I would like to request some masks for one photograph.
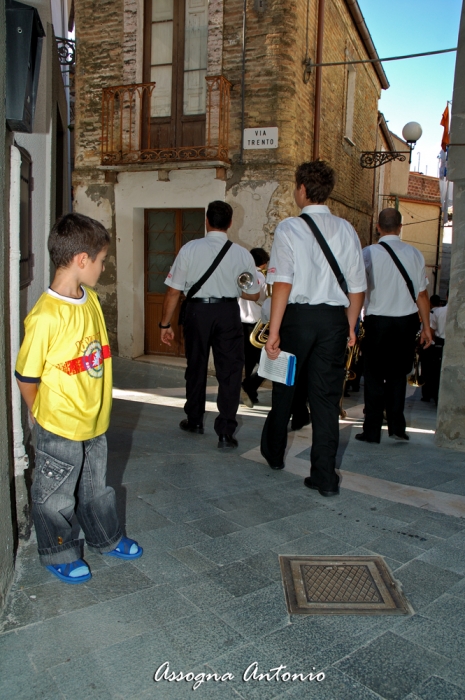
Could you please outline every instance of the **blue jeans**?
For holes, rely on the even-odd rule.
[[[82,541],[74,538],[72,521],[75,514],[84,533],[87,545],[103,553],[113,550],[120,541],[122,534],[116,511],[115,491],[106,484],[107,444],[105,434],[86,441],[72,441],[47,431],[36,423],[36,453],[34,478],[31,491],[33,519],[37,536],[40,562],[44,565],[71,563],[81,557]]]

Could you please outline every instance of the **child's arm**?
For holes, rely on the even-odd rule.
[[[17,379],[17,383],[21,394],[28,408],[32,422],[35,423],[35,420],[32,414],[32,409],[38,390],[38,384],[36,383],[23,382]]]

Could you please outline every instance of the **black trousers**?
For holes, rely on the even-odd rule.
[[[443,349],[443,343],[439,344],[440,339],[436,339],[436,344],[422,350],[420,354],[421,370],[421,378],[425,383],[422,387],[422,395],[423,399],[428,400],[433,399],[437,405],[438,398]]]
[[[411,372],[414,356],[416,336],[420,326],[418,313],[406,316],[395,317],[368,315],[364,320],[365,336],[364,342],[365,410],[364,432],[369,440],[380,440],[384,408],[386,412],[389,434],[401,435],[405,433],[406,424],[404,413],[407,374]]]
[[[214,427],[217,434],[233,434],[237,426],[236,415],[239,404],[244,356],[243,334],[238,301],[212,304],[188,303],[184,325],[185,352],[187,361],[185,376],[186,382],[186,402],[184,409],[190,423],[202,425],[205,411],[207,373],[210,348],[212,348],[217,380],[219,384],[217,402],[219,412]]]
[[[289,304],[284,315],[280,331],[280,349],[296,354],[296,382],[292,388],[280,383],[273,383],[272,408],[265,422],[261,442],[262,453],[271,464],[278,466],[283,463],[287,440],[287,426],[292,408],[296,385],[301,386],[306,383],[313,431],[313,436],[310,459],[311,463],[310,475],[314,484],[326,490],[334,490],[338,486],[339,478],[335,471],[335,462],[339,441],[339,402],[341,398],[344,373],[344,359],[348,333],[348,323],[344,308],[325,305]]]

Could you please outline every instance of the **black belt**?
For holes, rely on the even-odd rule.
[[[227,302],[237,302],[237,297],[232,297],[234,298],[229,297],[213,298],[215,297],[207,298],[201,298],[195,297],[188,300],[189,303],[198,303],[211,304]]]

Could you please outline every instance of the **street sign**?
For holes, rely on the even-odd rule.
[[[270,149],[278,147],[278,127],[257,127],[255,128],[250,128],[244,129],[243,136],[243,149]]]

